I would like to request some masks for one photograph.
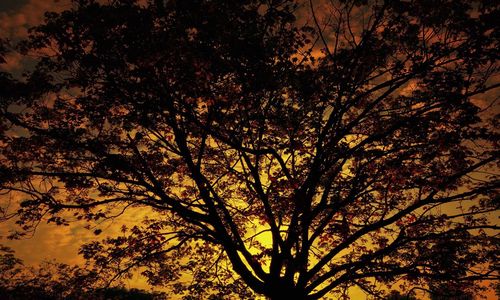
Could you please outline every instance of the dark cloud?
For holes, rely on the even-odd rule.
[[[26,4],[27,4],[29,0],[3,0],[1,1],[0,2],[0,12],[5,12],[7,13],[12,12],[12,13],[18,10]]]

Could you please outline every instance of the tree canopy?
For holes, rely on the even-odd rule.
[[[22,260],[16,257],[14,251],[8,247],[0,245],[0,298],[4,300],[24,300],[28,299],[45,300],[75,300],[84,299],[107,300],[143,300],[164,299],[165,295],[161,293],[150,293],[136,289],[128,289],[121,287],[115,287],[111,288],[107,287],[107,282],[91,271],[76,266],[72,266],[54,261],[46,261],[35,267],[29,267],[25,265]]]
[[[28,38],[19,42],[1,40],[0,57],[16,51],[29,60],[22,76],[2,72],[0,78],[0,188],[5,200],[12,194],[23,195],[20,203],[0,206],[4,219],[15,218],[21,228],[11,236],[21,237],[43,221],[65,226],[75,220],[97,221],[114,218],[124,210],[149,208],[151,212],[141,226],[123,227],[122,235],[96,240],[81,247],[81,253],[100,271],[117,278],[139,269],[152,286],[163,286],[187,299],[234,296],[252,299],[257,294],[273,299],[348,298],[347,289],[357,286],[370,295],[383,296],[384,286],[399,282],[406,286],[438,284],[474,287],[474,281],[497,279],[498,229],[494,216],[498,211],[498,103],[499,7],[497,1],[433,0],[394,1],[188,0],[109,1],[75,0],[67,11],[46,14],[44,23],[32,29]]]

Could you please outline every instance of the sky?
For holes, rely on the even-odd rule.
[[[5,238],[9,230],[15,228],[14,222],[0,223],[0,244],[12,247],[16,251],[16,255],[28,265],[36,265],[45,260],[55,259],[60,262],[71,264],[78,264],[84,261],[78,254],[78,249],[84,243],[96,238],[90,230],[84,228],[85,223],[74,223],[69,226],[58,226],[50,224],[40,224],[35,234],[30,238],[12,241]],[[28,28],[41,22],[45,11],[52,10],[59,11],[69,6],[68,0],[0,0],[0,37],[16,40],[26,37]],[[118,232],[118,223],[133,223],[137,218],[137,212],[130,212],[112,223],[105,223],[100,227],[103,231],[102,237]],[[6,57],[7,63],[2,67],[8,71],[14,72],[22,69],[23,63],[20,55],[11,55]],[[145,282],[138,280],[129,283],[131,287],[137,287],[146,288]],[[486,299],[491,300],[497,299],[491,292]],[[356,294],[361,297],[364,294]]]
[[[77,250],[76,244],[81,240],[81,236],[74,234],[80,229],[76,228],[62,228],[51,225],[41,224],[38,230],[34,236],[26,240],[12,241],[5,239],[9,230],[15,227],[12,221],[5,223],[0,223],[0,243],[15,248],[17,256],[24,260],[27,265],[36,264],[45,259],[57,258],[63,262],[70,263],[75,263],[79,260],[75,254]],[[43,12],[54,7],[57,9],[59,2],[39,0],[2,0],[0,3],[0,37],[16,40],[27,36],[27,28],[43,21]],[[14,55],[6,57],[7,63],[3,68],[8,71],[15,71],[23,66],[20,56]]]
[[[28,3],[29,0],[5,0],[1,2],[0,3],[0,11],[3,12],[16,11],[18,10],[27,3]]]
[[[41,223],[33,235],[22,240],[10,240],[6,239],[8,232],[16,227],[14,220],[0,224],[0,243],[16,250],[16,256],[23,260],[26,265],[36,265],[45,260],[56,260],[63,263],[72,264],[81,264],[85,261],[78,254],[78,250],[81,245],[96,238],[92,231],[97,228],[85,229],[85,223],[73,223],[69,226],[57,226],[53,224]],[[14,41],[26,37],[28,28],[42,22],[44,11],[59,11],[69,6],[69,1],[65,0],[0,0],[0,36]],[[120,223],[132,224],[137,217],[137,212],[131,212],[112,222],[103,223],[99,228],[103,230],[102,238],[118,232]],[[24,63],[19,55],[11,55],[6,58],[7,64],[2,66],[4,70],[14,72],[21,70]],[[132,287],[147,288],[143,280],[136,281],[127,283]],[[14,202],[19,199],[10,199]]]

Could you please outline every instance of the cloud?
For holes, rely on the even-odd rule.
[[[0,12],[16,11],[18,10],[28,2],[30,1],[28,0],[4,0],[0,1]]]
[[[0,69],[5,71],[12,72],[21,69],[22,65],[23,58],[22,55],[16,52],[13,52],[8,54],[4,57],[5,61],[0,67]]]
[[[5,237],[13,230],[20,230],[19,226],[15,223],[16,219],[0,222],[0,244],[10,247],[16,251],[16,256],[23,260],[25,264],[35,266],[45,260],[50,260],[54,259],[60,262],[71,264],[84,264],[84,259],[78,253],[79,248],[84,244],[94,240],[99,240],[111,236],[116,236],[122,234],[120,230],[123,223],[129,227],[140,224],[143,219],[147,216],[154,216],[152,209],[143,208],[131,208],[122,215],[116,218],[102,222],[99,224],[73,220],[71,211],[64,215],[68,220],[72,220],[68,226],[58,226],[52,223],[47,224],[44,220],[38,225],[35,232],[32,236],[18,240],[9,240]],[[17,210],[18,204],[25,196],[17,192],[0,195],[0,206],[10,212]],[[98,236],[93,235],[93,231],[98,228],[102,230],[102,234]],[[87,225],[90,225],[90,229],[86,229]]]
[[[64,0],[60,1],[56,0],[49,1],[45,0],[29,0],[28,2],[20,7],[16,10],[0,11],[0,36],[14,40],[18,40],[26,37],[28,28],[39,24],[43,21],[45,11],[60,11],[71,6],[69,0]]]
[[[28,36],[28,29],[43,22],[45,12],[50,11],[60,11],[71,6],[70,0],[28,0],[23,4],[15,6],[16,5],[4,5],[0,11],[0,38],[9,40],[15,43],[15,42],[23,39]],[[6,62],[0,66],[1,71],[15,72],[21,70],[29,62],[18,53],[8,53],[5,58]]]

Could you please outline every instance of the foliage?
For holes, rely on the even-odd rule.
[[[143,300],[164,299],[164,295],[160,293],[150,293],[136,289],[126,289],[122,287],[105,287],[106,282],[96,274],[88,270],[76,266],[72,266],[52,261],[47,261],[36,267],[28,267],[24,265],[22,261],[14,255],[14,251],[8,247],[0,245],[0,298],[6,300],[44,299],[51,300],[65,299],[66,300],[88,299],[131,300]]]
[[[398,291],[394,291],[394,290],[390,292],[386,299],[387,300],[417,300],[417,298],[412,294],[414,293],[407,294],[403,294]]]
[[[438,0],[392,1],[328,1],[250,0],[236,1],[202,0],[99,1],[77,0],[63,13],[47,13],[45,22],[32,30],[28,39],[16,45],[2,46],[2,54],[15,50],[36,61],[18,80],[4,72],[0,77],[0,187],[4,193],[24,195],[15,211],[2,209],[5,218],[16,218],[22,230],[12,235],[19,238],[42,221],[65,225],[76,219],[94,222],[113,218],[123,210],[152,210],[142,226],[124,227],[121,235],[91,242],[80,251],[101,273],[117,279],[139,268],[154,286],[166,286],[187,299],[232,297],[253,298],[255,293],[274,299],[316,299],[328,296],[345,297],[347,288],[357,286],[370,294],[383,295],[382,283],[404,282],[406,287],[436,283],[455,285],[499,277],[494,267],[498,251],[497,226],[491,218],[498,209],[497,176],[498,139],[495,96],[498,74],[498,5],[493,1]]]

